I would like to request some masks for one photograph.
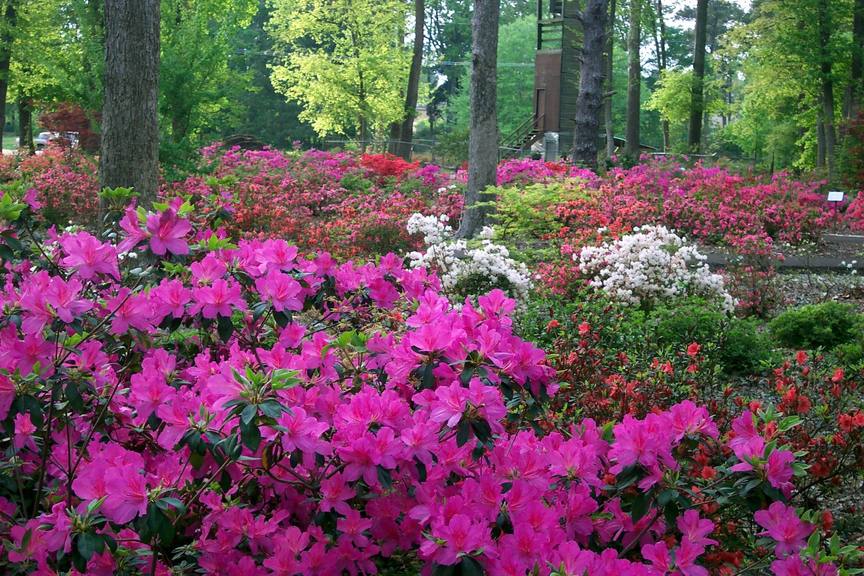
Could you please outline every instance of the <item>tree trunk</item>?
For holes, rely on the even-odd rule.
[[[499,0],[474,0],[474,10],[472,18],[472,65],[469,92],[470,118],[468,184],[466,191],[462,220],[457,234],[461,238],[472,238],[483,226],[491,207],[485,204],[495,199],[483,193],[486,188],[495,185],[498,157],[497,94],[497,52],[500,5]]]
[[[694,152],[699,152],[701,148],[701,142],[704,106],[704,88],[705,54],[708,0],[698,0],[696,11],[694,56],[693,63],[693,81],[691,97],[690,122],[689,126],[688,143],[690,150]]]
[[[9,79],[9,74],[12,54],[13,32],[16,22],[16,8],[17,0],[7,0],[5,4],[5,8],[2,15],[2,33],[0,33],[0,135],[4,131],[6,122],[5,117]]]
[[[415,28],[411,67],[409,73],[408,85],[405,104],[405,115],[399,131],[398,155],[407,161],[410,161],[412,150],[414,120],[416,115],[420,78],[422,71],[422,61],[424,45],[425,10],[425,0],[415,0]]]
[[[640,149],[640,105],[641,71],[640,49],[641,43],[641,6],[642,0],[630,0],[629,28],[628,33],[628,90],[625,155],[632,160],[638,160]]]
[[[35,146],[33,138],[32,113],[32,101],[23,95],[19,95],[18,102],[19,132],[19,149],[26,151],[27,154],[31,155],[35,154]]]
[[[833,179],[835,164],[835,153],[836,135],[834,121],[834,95],[831,57],[828,50],[832,29],[831,17],[829,11],[828,0],[820,0],[818,7],[818,23],[820,40],[821,58],[820,70],[821,74],[821,93],[824,130],[824,148],[825,162],[827,166],[829,179]]]
[[[102,136],[100,166],[100,183],[102,187],[133,187],[141,205],[148,206],[155,200],[158,187],[159,161],[158,100],[160,42],[160,0],[106,0],[105,7],[106,36],[105,41],[105,88],[102,123]]]
[[[845,116],[848,121],[856,118],[861,105],[862,93],[864,89],[864,0],[855,0],[853,20],[853,31],[852,54],[850,73],[850,81],[846,91]]]
[[[662,73],[666,70],[667,66],[666,41],[666,31],[662,0],[656,0],[655,12],[657,22],[655,23],[654,30],[655,49],[657,58],[658,70],[662,78]],[[661,125],[663,140],[663,152],[667,152],[670,146],[670,129],[668,120],[661,118]]]
[[[587,0],[582,16],[583,40],[580,74],[580,86],[576,106],[573,145],[573,163],[596,170],[597,166],[597,146],[599,133],[601,110],[603,105],[604,53],[606,46],[606,30],[607,0]]]
[[[825,123],[824,123],[822,114],[820,111],[817,121],[817,144],[816,167],[819,168],[824,168],[826,163],[825,144]]]
[[[604,97],[604,115],[606,138],[606,150],[607,158],[611,158],[615,153],[614,134],[613,102],[614,80],[614,62],[613,55],[615,38],[614,31],[615,16],[617,0],[609,0],[609,18],[607,32],[606,75],[606,93]]]

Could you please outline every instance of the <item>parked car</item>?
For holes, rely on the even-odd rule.
[[[78,143],[78,132],[42,132],[34,139],[34,143],[37,150],[44,149],[49,143],[53,142],[64,143],[72,148],[77,147]]]

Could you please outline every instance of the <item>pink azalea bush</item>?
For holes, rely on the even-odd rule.
[[[374,264],[338,263],[324,251],[305,258],[283,238],[228,240],[223,231],[189,221],[190,204],[174,200],[152,212],[130,207],[107,236],[88,232],[44,233],[33,223],[39,209],[7,194],[0,201],[4,260],[0,341],[0,420],[7,434],[0,440],[0,536],[4,543],[0,567],[7,574],[165,574],[181,572],[227,575],[462,573],[517,574],[709,574],[770,567],[774,574],[834,573],[856,561],[855,550],[816,540],[811,516],[787,505],[803,470],[789,449],[770,440],[770,430],[797,425],[766,411],[742,411],[730,430],[719,429],[708,410],[689,401],[602,427],[591,420],[543,428],[536,425],[558,388],[543,351],[513,334],[513,302],[497,290],[456,308],[440,294],[439,280],[422,268],[408,270],[392,253]],[[708,458],[718,477],[700,477]],[[719,511],[734,522],[713,519]]]
[[[234,237],[283,237],[303,249],[328,251],[339,259],[357,256],[415,249],[421,246],[405,232],[405,226],[411,214],[430,210],[455,216],[461,211],[461,190],[446,188],[448,180],[437,166],[421,167],[382,155],[357,156],[346,153],[335,153],[312,150],[302,153],[271,150],[245,151],[236,148],[221,150],[215,146],[203,150],[204,170],[209,176],[193,176],[165,187],[165,197],[188,194],[209,198],[209,209],[202,214],[209,215],[223,210],[232,213],[226,229]]]

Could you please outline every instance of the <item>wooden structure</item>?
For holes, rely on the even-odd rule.
[[[546,134],[556,134],[560,150],[565,151],[572,146],[577,100],[579,89],[579,51],[582,43],[581,30],[576,15],[580,6],[579,0],[537,0],[537,38],[533,103],[533,114],[511,133],[503,138],[501,143],[503,155],[518,155],[529,149]]]

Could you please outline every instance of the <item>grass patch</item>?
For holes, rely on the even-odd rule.
[[[5,149],[13,149],[13,150],[17,148],[16,137],[14,134],[4,133],[2,136],[2,148]]]

